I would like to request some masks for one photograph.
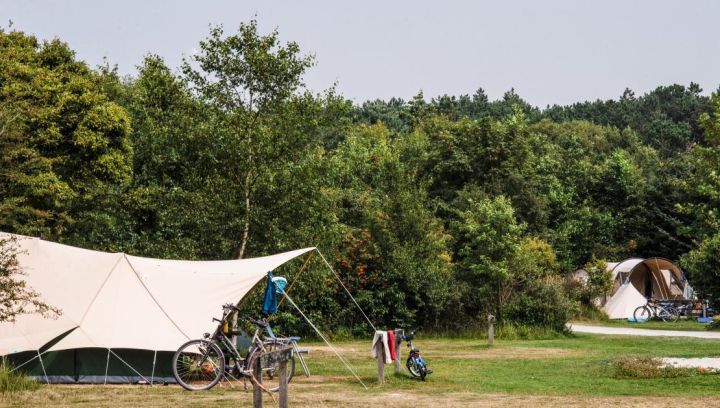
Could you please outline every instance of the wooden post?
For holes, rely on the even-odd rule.
[[[287,369],[287,359],[282,359],[279,363],[279,408],[288,408],[288,398]]]
[[[253,385],[253,408],[262,408],[262,388],[257,385]],[[256,358],[255,363],[253,369],[253,374],[256,380],[260,384],[262,384],[262,373],[261,358]]]
[[[401,354],[402,337],[404,334],[404,330],[400,329],[396,329],[394,332],[395,336],[395,352],[394,369],[396,374],[401,373]]]
[[[253,373],[259,385],[262,385],[262,367],[274,367],[276,364],[279,365],[279,394],[279,408],[287,408],[288,404],[287,362],[291,358],[293,351],[292,347],[288,347],[265,353],[261,354],[256,360],[253,366]],[[262,407],[262,395],[263,389],[257,385],[253,385],[253,405],[255,408]]]
[[[494,327],[495,317],[489,313],[488,318],[488,345],[492,346],[494,341]]]
[[[385,365],[384,356],[384,347],[382,341],[378,341],[375,345],[375,350],[377,358],[378,378],[378,384],[384,384],[384,363]]]

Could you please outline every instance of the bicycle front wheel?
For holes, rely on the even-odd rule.
[[[422,372],[421,371],[416,365],[412,357],[408,357],[406,361],[406,366],[412,376],[418,378],[423,378]]]
[[[633,314],[633,316],[636,322],[644,322],[650,320],[652,316],[652,312],[648,307],[644,306],[639,306],[641,307],[636,308]]]
[[[172,368],[173,374],[177,382],[185,389],[191,391],[208,390],[217,384],[220,380],[225,370],[225,361],[223,353],[217,345],[207,340],[191,340],[180,347],[173,356],[172,363]]]
[[[261,367],[261,377],[263,387],[270,391],[275,392],[279,391],[280,379],[280,370],[279,363]],[[256,359],[264,352],[266,353],[291,346],[282,342],[274,340],[265,340],[262,347],[257,347],[252,350],[248,356],[246,369],[252,374]],[[286,372],[287,383],[289,384],[294,374],[295,368],[295,364],[294,355],[287,361]]]

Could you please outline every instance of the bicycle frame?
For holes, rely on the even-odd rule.
[[[226,322],[233,310],[227,310],[224,314],[222,319],[212,319],[220,323],[211,337],[208,333],[205,337],[219,344],[225,355],[226,351],[230,356],[226,356],[226,363],[228,357],[235,360],[235,365],[226,364],[226,371],[230,372],[235,367],[238,369],[239,374],[246,377],[251,375],[252,368],[247,366],[248,362],[247,357],[243,358],[223,329]],[[304,371],[306,376],[310,376],[309,369],[297,345],[297,337],[277,337],[274,333],[269,323],[265,322],[260,326],[256,321],[252,322],[257,326],[251,339],[248,351],[248,357],[258,349],[264,352],[266,351],[263,340],[260,336],[261,328],[265,330],[268,336],[264,339],[276,341],[293,349],[293,355],[297,356]]]
[[[247,383],[246,379],[255,377],[254,373],[255,362],[261,362],[260,357],[265,353],[292,345],[292,350],[299,353],[296,346],[297,337],[277,338],[267,322],[248,319],[257,327],[252,337],[247,355],[243,357],[233,343],[230,337],[239,333],[236,328],[229,330],[229,319],[233,312],[239,312],[238,308],[231,304],[225,304],[223,308],[222,319],[212,318],[218,324],[212,333],[204,333],[201,339],[190,340],[178,348],[173,357],[173,374],[182,387],[191,391],[206,390],[212,388],[222,379],[229,381],[242,379],[247,390]],[[269,362],[260,368],[263,376],[267,376],[268,381],[277,383],[276,375],[278,368],[277,362]],[[295,366],[295,359],[291,357],[286,380],[289,382],[293,375]],[[262,331],[267,331],[269,337],[261,339]],[[276,391],[279,387],[275,386],[272,390]]]
[[[659,318],[662,314],[663,312],[668,315],[672,315],[672,311],[669,308],[665,307],[662,303],[656,300],[652,300],[651,302],[650,299],[646,305],[649,308],[653,314],[654,319],[655,318]]]
[[[679,318],[679,310],[667,302],[655,299],[647,299],[646,304],[638,307],[633,313],[633,318],[637,321],[644,321],[652,319],[657,319],[665,321],[669,320],[674,321]]]
[[[219,344],[224,354],[229,353],[225,358],[229,357],[235,360],[235,366],[226,365],[226,371],[230,371],[234,368],[237,368],[240,375],[245,376],[251,375],[251,368],[246,366],[247,362],[247,358],[243,358],[223,329],[226,322],[233,310],[229,309],[223,313],[222,319],[212,318],[219,323],[213,334],[205,333],[204,338]],[[265,351],[262,340],[259,335],[261,328],[257,326],[252,338],[248,356],[252,354],[253,350],[259,348],[263,351]],[[274,338],[274,335],[269,325],[265,327],[271,337]],[[228,373],[224,373],[226,376]]]

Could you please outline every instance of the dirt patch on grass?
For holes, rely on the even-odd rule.
[[[581,350],[557,348],[525,347],[507,347],[497,346],[493,347],[481,346],[477,346],[447,349],[436,348],[431,343],[429,347],[421,347],[422,354],[428,358],[432,358],[435,356],[440,356],[444,359],[537,359],[561,357],[588,354]],[[366,358],[370,358],[370,346],[366,348],[356,347],[335,347],[344,356],[349,356]],[[309,347],[310,355],[323,358],[328,357],[335,357],[335,355],[329,347],[315,346],[317,347]],[[401,349],[401,356],[406,357],[406,351]]]
[[[491,347],[468,351],[457,351],[442,357],[451,359],[455,358],[490,359],[539,359],[561,357],[586,354],[578,350],[574,350],[558,348],[537,348],[509,347],[501,348]]]
[[[310,407],[405,407],[409,408],[418,407],[436,407],[441,406],[445,408],[464,407],[517,407],[538,406],[555,407],[559,406],[568,407],[591,407],[604,406],[627,407],[675,407],[679,404],[689,404],[699,406],[720,406],[720,401],[712,398],[691,398],[629,397],[610,397],[538,396],[495,394],[455,393],[435,396],[429,395],[421,395],[411,392],[391,392],[374,395],[351,394],[345,393],[304,393],[293,397],[290,401],[292,406]]]
[[[295,407],[406,407],[410,408],[427,407],[489,407],[493,406],[514,407],[539,406],[587,407],[606,406],[629,407],[674,407],[682,405],[710,407],[720,407],[720,400],[715,398],[661,397],[599,397],[514,395],[497,393],[485,394],[466,392],[446,393],[439,389],[437,394],[420,394],[411,390],[395,390],[384,392],[374,389],[370,391],[319,391],[302,388],[291,388],[289,405]],[[166,407],[171,406],[175,408],[201,406],[225,407],[236,406],[251,406],[252,392],[243,392],[241,388],[217,388],[207,392],[186,392],[176,386],[159,387],[133,386],[66,386],[52,385],[36,391],[0,395],[0,406],[15,407],[33,406],[42,407],[74,406],[107,408],[112,407]],[[265,406],[274,406],[271,399],[265,394]]]

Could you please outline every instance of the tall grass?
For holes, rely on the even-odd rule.
[[[609,319],[606,313],[602,310],[592,305],[581,304],[580,306],[572,318],[572,320],[579,321],[586,321],[599,322],[608,321]]]
[[[7,393],[21,391],[35,390],[41,387],[39,383],[19,372],[13,372],[11,366],[0,362],[0,393]]]

